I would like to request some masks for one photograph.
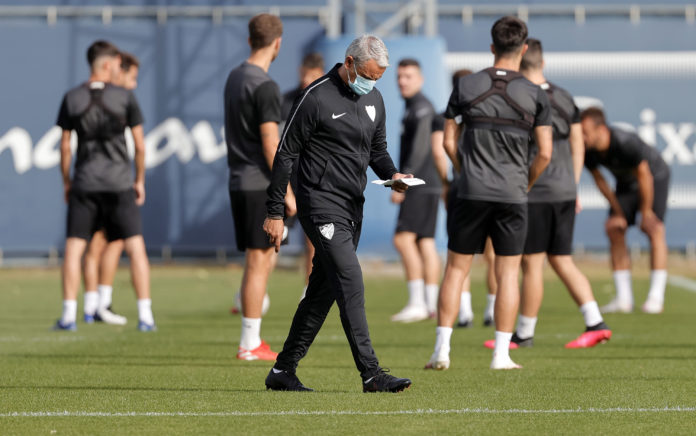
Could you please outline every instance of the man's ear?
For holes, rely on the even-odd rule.
[[[524,55],[527,51],[529,47],[528,48],[528,44],[524,44],[521,51],[521,55],[524,56]]]
[[[496,55],[496,53],[494,44],[491,44],[490,46],[490,50],[493,55]]]

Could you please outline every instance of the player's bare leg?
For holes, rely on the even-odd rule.
[[[453,327],[458,315],[461,291],[465,280],[470,272],[473,255],[461,254],[448,250],[448,253],[445,272],[440,289],[438,301],[438,326],[436,329],[436,342],[434,351],[429,361],[426,366],[426,369],[448,369],[450,361],[449,359],[450,343]]]
[[[265,249],[257,249],[247,248],[246,255],[244,273],[242,280],[241,298],[242,302],[242,328],[239,348],[237,358],[243,360],[275,360],[277,354],[271,351],[267,344],[261,340],[260,331],[264,299],[269,276],[276,264],[277,256],[273,247]]]
[[[77,299],[80,283],[80,270],[82,257],[88,242],[84,239],[73,237],[66,238],[62,271],[63,311],[61,318],[55,325],[55,330],[76,330],[75,324],[77,309]]]
[[[517,337],[512,340],[520,345],[531,346],[539,311],[543,300],[544,292],[543,269],[546,255],[543,251],[542,253],[529,254],[522,256],[522,269],[523,273],[522,290],[520,304],[520,312],[515,333]]]
[[[603,313],[612,313],[616,312],[625,313],[631,312],[633,308],[633,297],[631,275],[631,263],[625,239],[626,227],[619,222],[615,217],[610,217],[606,223],[606,232],[610,242],[610,252],[614,279],[616,290],[616,297],[601,309]]]
[[[426,303],[429,317],[434,318],[437,312],[437,306],[439,287],[439,283],[441,271],[441,262],[437,250],[434,238],[422,238],[417,241],[420,255],[423,260],[423,265]]]
[[[142,331],[151,331],[156,329],[151,307],[150,282],[150,271],[149,262],[143,237],[140,234],[126,239],[124,242],[124,248],[130,260],[131,279],[133,284],[138,301],[137,303],[138,307],[139,319],[138,329]]]
[[[423,260],[417,242],[417,235],[412,232],[396,232],[393,241],[395,246],[401,257],[405,272],[409,296],[406,306],[399,312],[391,317],[391,321],[404,322],[414,322],[429,318],[426,304]]]
[[[667,279],[667,264],[668,248],[666,242],[665,225],[661,222],[652,227],[646,234],[650,240],[651,252],[651,272],[650,289],[645,302],[642,307],[643,312],[654,314],[661,313],[663,309],[664,297]]]
[[[92,237],[87,247],[83,261],[83,274],[85,290],[83,310],[85,322],[89,323],[94,322],[94,317],[98,309],[99,303],[98,285],[99,273],[99,266],[102,255],[107,244],[107,241],[103,231],[99,229]]]
[[[495,252],[492,243],[491,238],[487,238],[483,254],[487,267],[487,284],[488,290],[486,307],[484,311],[484,315],[483,320],[484,326],[491,326],[494,322],[494,309],[498,285],[496,278],[494,263],[495,261]]]
[[[491,369],[513,369],[522,368],[509,358],[509,347],[519,306],[519,286],[518,279],[521,255],[509,256],[496,255],[495,262],[495,269],[498,291],[495,306],[495,313],[494,317],[496,326],[495,343],[491,365]]]
[[[548,257],[550,264],[559,277],[563,282],[582,313],[586,327],[586,331],[576,339],[566,344],[566,348],[588,348],[602,342],[606,342],[611,337],[612,333],[608,326],[605,324],[593,294],[590,283],[584,274],[578,269],[570,255],[552,255]]]

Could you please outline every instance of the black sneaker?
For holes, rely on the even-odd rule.
[[[312,392],[314,390],[303,385],[294,373],[283,370],[279,370],[272,368],[265,380],[265,383],[267,390],[282,391],[297,391]]]
[[[457,326],[457,327],[464,328],[468,328],[473,326],[473,322],[471,320],[467,320],[465,321],[458,321]]]
[[[516,332],[512,334],[511,342],[516,344],[520,347],[532,347],[533,345],[533,337],[527,338],[524,339],[519,337]]]
[[[483,326],[485,327],[489,327],[493,325],[493,319],[488,317],[485,317],[483,321]]]
[[[598,324],[593,326],[587,327],[586,328],[586,332],[589,331],[609,330],[611,330],[605,322],[601,322]]]
[[[391,392],[395,393],[400,392],[409,387],[412,383],[410,379],[406,378],[398,378],[388,374],[389,369],[380,369],[380,372],[376,375],[367,379],[363,383],[363,392]]]
[[[93,321],[96,322],[104,322],[104,319],[99,315],[99,311],[97,310],[94,315],[93,317]],[[105,309],[108,311],[114,314],[114,315],[123,316],[113,311],[112,306],[113,305],[110,305]]]

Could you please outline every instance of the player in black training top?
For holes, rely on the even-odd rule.
[[[123,239],[126,252],[130,256],[132,279],[138,299],[139,322],[138,329],[142,331],[156,330],[151,308],[149,273],[149,265],[142,233],[139,206],[145,202],[145,167],[142,116],[133,92],[110,83],[117,76],[121,61],[118,49],[106,41],[97,41],[90,46],[86,55],[92,72],[88,81],[65,94],[56,124],[63,129],[61,141],[61,169],[66,200],[68,204],[67,231],[63,270],[63,287],[64,305],[62,318],[56,323],[56,329],[75,330],[76,302],[80,279],[80,265],[87,243],[96,231],[103,228],[109,241]],[[124,133],[126,126],[131,128],[135,145],[135,183],[132,174],[132,165],[127,151]],[[72,179],[70,175],[71,157],[70,139],[73,129],[77,136],[77,151]]]
[[[307,391],[296,375],[296,368],[317,335],[334,301],[338,304],[341,321],[357,367],[363,380],[363,392],[387,391],[396,393],[410,386],[411,380],[392,376],[380,367],[371,342],[366,318],[363,276],[356,252],[360,236],[368,164],[381,179],[399,179],[410,176],[398,173],[387,151],[385,124],[386,117],[382,95],[373,87],[388,65],[388,52],[382,41],[375,36],[363,36],[354,40],[347,49],[344,63],[335,65],[330,72],[306,88],[293,106],[274,161],[272,182],[268,189],[267,217],[263,227],[279,250],[283,231],[283,198],[292,170],[297,169],[297,204],[300,223],[316,249],[313,268],[305,298],[300,302],[283,348],[265,381],[266,387],[274,390]],[[407,185],[397,180],[391,189],[405,190]]]
[[[85,291],[84,298],[84,319],[86,323],[96,322],[104,322],[108,324],[122,325],[127,323],[126,317],[113,313],[111,306],[112,300],[113,283],[118,268],[118,264],[123,251],[124,241],[119,239],[108,243],[104,230],[97,230],[90,241],[84,256],[83,269]],[[134,55],[121,51],[121,65],[119,72],[112,84],[119,86],[132,91],[136,89],[139,70],[139,61]]]
[[[391,317],[391,321],[404,322],[414,322],[436,316],[437,304],[438,284],[440,276],[440,261],[434,239],[440,196],[442,187],[433,158],[430,136],[435,111],[432,104],[421,91],[424,81],[418,60],[406,58],[399,62],[397,72],[397,80],[401,96],[405,102],[405,112],[402,120],[400,162],[400,172],[413,174],[427,183],[423,186],[409,190],[405,193],[392,192],[392,202],[400,205],[394,240],[394,245],[400,254],[407,279],[408,299],[406,306],[399,312]]]
[[[449,166],[447,154],[444,148],[444,128],[445,118],[444,113],[434,116],[431,129],[431,143],[435,165],[443,187],[442,194],[447,208],[449,208],[450,199],[456,198],[456,186],[457,172],[452,170],[452,180],[449,179]],[[486,275],[488,292],[486,305],[484,309],[483,322],[484,327],[493,325],[494,308],[497,290],[497,283],[494,270],[495,255],[490,237],[487,237],[483,255],[487,269]],[[474,315],[472,307],[472,300],[470,275],[467,275],[462,288],[457,326],[466,328],[472,326]],[[472,70],[462,69],[453,73],[452,82],[453,89],[460,78],[472,74]],[[448,223],[451,216],[448,212],[447,217]]]
[[[263,229],[265,215],[266,191],[270,181],[271,170],[278,143],[278,124],[281,120],[279,87],[267,74],[270,65],[279,53],[283,28],[281,20],[277,16],[269,14],[258,14],[249,21],[249,41],[251,53],[248,59],[230,72],[225,86],[224,103],[225,133],[229,171],[229,190],[237,247],[246,254],[241,288],[242,316],[241,336],[237,356],[241,360],[275,360],[276,354],[260,336],[261,319],[268,278],[276,262],[276,254]],[[288,215],[295,215],[295,202],[289,191],[285,196]]]
[[[452,93],[447,109],[444,138],[445,148],[456,170],[460,172],[456,188],[456,198],[450,206],[450,222],[447,265],[439,296],[437,337],[434,352],[425,368],[446,369],[449,365],[450,338],[457,315],[463,283],[469,272],[474,253],[482,253],[487,236],[491,237],[496,256],[495,267],[498,289],[495,307],[496,340],[491,369],[520,368],[510,359],[508,350],[519,302],[518,272],[527,228],[527,192],[547,165],[551,157],[552,145],[550,106],[545,92],[518,73],[521,59],[526,49],[527,28],[524,22],[509,15],[496,21],[491,31],[493,42],[491,49],[495,56],[494,67],[460,78]],[[534,133],[540,151],[530,166],[528,160],[529,136]]]
[[[299,86],[283,95],[281,115],[282,120],[280,131],[282,131],[289,116],[293,103],[307,86],[325,74],[325,69],[324,60],[321,54],[317,53],[308,53],[303,59],[299,71]],[[312,259],[314,255],[314,248],[309,238],[303,234],[305,245],[305,286],[302,293],[301,298],[304,298],[312,268]],[[293,227],[296,222],[296,216],[286,220],[287,227]],[[296,185],[296,170],[291,180],[291,186]]]
[[[544,64],[542,46],[540,40],[529,38],[527,42],[528,49],[523,57],[520,71],[527,79],[541,87],[547,94],[552,108],[553,150],[551,162],[528,193],[528,229],[522,262],[523,282],[519,318],[511,346],[532,346],[537,317],[542,302],[544,289],[543,271],[546,255],[551,266],[566,286],[571,296],[577,304],[584,318],[586,331],[576,339],[566,344],[566,348],[587,348],[608,340],[612,332],[604,322],[588,280],[576,266],[571,255],[575,215],[579,209],[576,186],[579,182],[583,166],[584,150],[579,109],[575,106],[572,96],[565,90],[546,80],[543,73]],[[536,147],[530,147],[531,159],[536,152]]]
[[[653,314],[662,312],[667,276],[667,248],[664,223],[669,188],[670,170],[658,151],[642,141],[638,135],[615,128],[608,127],[603,111],[598,108],[589,108],[582,112],[581,117],[586,151],[585,166],[592,174],[598,188],[608,201],[610,209],[605,228],[610,241],[611,255],[616,292],[616,298],[602,308],[602,312],[631,312],[633,308],[633,296],[631,283],[630,260],[625,241],[625,234],[628,227],[634,225],[639,211],[641,216],[640,229],[650,238],[651,252],[651,277],[649,294],[642,308],[644,312]],[[600,165],[606,168],[616,177],[616,186],[613,192],[599,170]]]

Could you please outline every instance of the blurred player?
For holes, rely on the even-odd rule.
[[[410,386],[411,380],[392,376],[380,366],[371,342],[365,312],[364,284],[361,267],[356,253],[361,231],[367,165],[382,179],[399,179],[410,176],[398,173],[387,151],[385,124],[386,115],[381,93],[373,87],[388,65],[388,52],[382,41],[376,37],[367,35],[355,39],[347,48],[344,63],[335,65],[330,72],[307,88],[293,106],[275,159],[264,228],[278,251],[283,231],[283,198],[293,168],[298,168],[297,197],[300,222],[316,248],[313,267],[306,296],[299,304],[283,348],[265,381],[267,389],[283,391],[309,391],[296,376],[296,368],[319,332],[333,303],[338,303],[341,322],[357,368],[361,375],[363,392],[398,392]],[[408,186],[398,180],[391,189],[405,190]]]
[[[246,252],[244,271],[241,287],[242,316],[241,336],[237,356],[241,360],[275,360],[277,355],[260,336],[262,309],[268,278],[275,264],[276,255],[262,227],[265,215],[266,189],[270,182],[271,169],[278,144],[278,124],[281,120],[279,87],[267,74],[268,69],[279,53],[283,28],[281,20],[276,16],[264,13],[255,16],[248,22],[251,53],[246,61],[230,72],[225,86],[224,97],[225,135],[227,146],[229,173],[229,191],[238,250]],[[286,202],[289,215],[295,215],[295,200],[288,191]]]
[[[576,339],[567,344],[566,348],[584,348],[594,346],[609,339],[612,332],[604,322],[588,280],[576,266],[571,255],[574,224],[577,206],[577,188],[583,167],[584,153],[580,115],[571,95],[565,90],[546,80],[543,73],[544,64],[542,46],[540,40],[529,38],[527,42],[528,49],[522,59],[520,71],[529,81],[540,86],[546,93],[552,108],[553,150],[551,162],[528,193],[528,229],[522,261],[523,284],[519,316],[516,331],[512,338],[511,349],[520,346],[532,346],[536,323],[544,292],[543,269],[546,255],[550,264],[566,286],[571,296],[577,304],[584,318],[586,331]],[[530,161],[536,153],[537,148],[533,146],[530,150]],[[493,341],[487,341],[486,346],[493,347]]]
[[[83,269],[85,289],[84,302],[84,319],[87,323],[103,321],[108,324],[122,325],[126,323],[126,318],[113,312],[111,308],[113,283],[123,249],[124,241],[120,239],[108,243],[104,231],[100,229],[93,236],[89,244],[83,260]],[[121,66],[118,74],[113,84],[132,91],[136,89],[139,70],[139,61],[134,55],[121,51]]]
[[[149,264],[142,235],[139,206],[145,202],[144,180],[145,176],[144,142],[141,113],[133,92],[109,83],[117,79],[121,65],[120,53],[116,47],[106,41],[97,41],[88,48],[87,56],[91,71],[89,81],[69,91],[63,99],[57,123],[63,130],[61,141],[61,166],[66,200],[68,204],[67,231],[63,270],[63,286],[64,304],[63,315],[54,328],[64,330],[75,330],[76,302],[80,278],[80,260],[89,240],[96,230],[103,228],[108,241],[123,239],[125,250],[130,258],[132,279],[138,300],[139,331],[152,331],[156,329],[151,309],[149,270]],[[128,156],[124,132],[130,126],[135,145],[135,184],[132,179],[131,163]],[[72,129],[76,131],[78,140],[77,156],[72,180],[70,176],[71,151],[70,138]]]
[[[651,249],[651,270],[650,289],[642,310],[653,314],[662,312],[667,278],[667,248],[664,223],[670,179],[670,169],[656,149],[646,144],[635,134],[607,126],[603,111],[598,108],[589,108],[581,113],[583,135],[586,148],[585,165],[592,175],[598,188],[608,201],[610,206],[609,216],[605,226],[610,242],[612,265],[617,297],[601,309],[604,313],[621,312],[631,312],[633,308],[633,296],[630,269],[631,265],[625,239],[627,228],[635,224],[638,211],[641,215],[640,230],[649,237]],[[616,179],[616,189],[612,191],[599,169],[600,165],[608,169]]]
[[[397,72],[397,81],[400,93],[405,102],[405,110],[401,128],[400,172],[413,174],[425,181],[426,185],[403,193],[392,191],[391,202],[400,205],[400,209],[394,237],[394,245],[400,254],[406,275],[408,292],[408,302],[400,312],[391,317],[391,321],[404,322],[415,322],[435,316],[441,266],[434,239],[440,195],[442,188],[434,162],[430,141],[432,121],[435,111],[430,101],[421,92],[424,81],[419,62],[414,59],[404,59],[399,62]]]
[[[522,56],[526,50],[527,27],[524,22],[508,15],[496,21],[491,31],[493,42],[491,49],[495,57],[494,67],[460,78],[451,95],[446,114],[444,138],[445,148],[460,176],[457,182],[456,199],[451,203],[447,266],[439,295],[437,336],[434,352],[425,368],[446,369],[449,365],[450,338],[457,316],[463,283],[469,273],[474,254],[483,252],[486,239],[490,235],[495,252],[495,270],[498,288],[494,314],[496,329],[491,369],[506,369],[521,368],[509,358],[509,348],[519,301],[518,273],[527,227],[527,192],[548,164],[552,149],[550,106],[545,93],[518,73]],[[529,135],[534,133],[540,151],[530,166],[528,162]],[[462,132],[464,136],[459,149],[457,144]]]
[[[434,162],[443,187],[443,200],[447,209],[452,198],[456,198],[455,189],[458,175],[457,171],[452,170],[452,180],[449,179],[449,164],[443,141],[445,118],[444,114],[438,114],[433,117],[431,132],[431,143]],[[493,267],[495,256],[490,238],[487,238],[483,255],[487,265],[487,283],[488,289],[486,306],[484,310],[483,325],[490,326],[493,322],[495,300],[497,289],[497,284]],[[457,327],[468,327],[472,326],[474,315],[472,307],[471,284],[470,277],[468,274],[463,285]],[[454,88],[459,78],[472,74],[472,70],[462,69],[454,73],[452,79]],[[437,310],[437,300],[433,307],[428,310]],[[448,212],[448,221],[450,214]]]
[[[309,53],[303,59],[299,71],[299,86],[283,95],[282,109],[281,114],[283,127],[289,116],[292,106],[297,97],[301,94],[303,90],[313,82],[325,74],[324,58],[318,53]],[[303,232],[305,244],[305,286],[301,298],[304,298],[312,267],[312,259],[314,255],[314,248],[309,238]],[[289,228],[295,225],[296,218],[292,217],[285,221]],[[294,170],[291,179],[291,186],[296,186],[296,173]]]

